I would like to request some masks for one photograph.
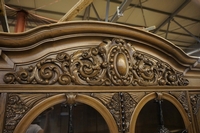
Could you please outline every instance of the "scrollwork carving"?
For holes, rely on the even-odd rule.
[[[137,85],[144,86],[142,85],[148,86],[155,85],[164,86],[162,85],[175,86],[184,86],[189,84],[188,80],[183,78],[183,75],[179,72],[176,71],[166,63],[161,61],[161,60],[155,58],[139,52],[136,52],[133,57],[134,57],[135,62],[133,65],[132,70],[134,77],[133,81],[133,85]]]
[[[64,52],[57,54],[56,58],[47,58],[39,62],[35,65],[32,65],[27,68],[19,68],[17,72],[4,74],[4,82],[10,84],[14,83],[27,84],[38,84],[49,85],[53,84],[70,85],[96,85],[129,86],[153,86],[157,85],[162,86],[166,85],[169,86],[184,86],[189,84],[188,80],[183,78],[183,74],[175,70],[170,66],[166,63],[146,53],[143,53],[134,49],[134,46],[122,39],[118,39],[114,38],[113,40],[105,40],[97,46],[84,50],[80,50],[70,54]]]
[[[24,115],[35,105],[39,102],[50,96],[51,95],[43,94],[9,94],[6,108],[6,115],[5,127],[3,131],[3,133],[13,133],[13,131],[15,127],[19,122]]]

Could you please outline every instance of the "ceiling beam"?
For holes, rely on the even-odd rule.
[[[107,0],[106,10],[106,14],[105,21],[108,22],[109,12],[110,8],[109,10],[110,6],[110,0]]]
[[[192,37],[191,35],[183,33],[171,31],[168,31],[168,34],[171,33],[169,34],[174,34],[183,36]],[[162,32],[166,33],[167,31],[168,30],[162,30],[162,29],[158,32]],[[161,34],[157,34],[160,35],[161,37]],[[194,36],[197,37],[199,36]]]
[[[173,39],[166,39],[172,42],[178,42],[188,44],[193,44],[194,42],[185,41]],[[189,46],[185,46],[183,47],[187,47]]]
[[[84,13],[82,21],[83,20],[89,20],[90,15],[90,11],[91,5],[88,5],[90,6],[86,7]]]
[[[197,37],[194,35],[184,27],[176,21],[173,19],[171,20],[174,22],[184,30],[197,41],[200,43],[200,41],[199,37]]]
[[[169,21],[167,26],[167,30],[165,35],[165,39],[167,39],[168,35],[169,29],[171,22],[172,21]]]
[[[191,48],[184,51],[189,55],[192,55],[198,53],[200,50],[200,46],[199,48],[200,43],[197,43],[197,42],[189,47]]]
[[[4,32],[11,32],[9,30],[9,26],[8,25],[6,11],[4,5],[4,0],[0,0],[0,19],[2,27]]]
[[[185,2],[182,2],[184,3],[180,5],[170,16],[157,27],[154,31],[154,33],[157,33],[161,28],[162,27],[171,20],[172,20],[174,16],[176,16],[188,3],[192,0],[185,0]]]
[[[130,4],[131,4],[132,0],[124,0],[119,7],[118,9],[117,7],[117,10],[114,15],[111,19],[110,21],[113,22],[117,22],[117,21],[120,17],[119,13],[123,13]]]
[[[133,4],[131,4],[128,6],[138,8],[143,8],[143,10],[146,10],[154,12],[165,15],[170,16],[171,14],[171,13],[159,10],[147,7],[143,6],[141,7],[141,5],[137,4],[139,5]],[[198,19],[190,18],[185,16],[177,15],[176,13],[175,17],[188,20],[198,22],[200,22],[200,20]],[[110,2],[114,3],[121,4],[121,1],[117,0],[110,0]]]
[[[80,12],[93,2],[93,0],[79,0],[65,15],[57,22],[69,21],[76,17],[79,13]]]
[[[188,34],[186,34],[172,31],[168,31],[168,35],[169,34],[172,33],[170,34],[174,34],[183,36],[192,37]],[[139,25],[129,24],[121,22],[118,22],[118,23],[131,26],[136,27],[145,27],[143,25]],[[35,19],[31,19],[27,18],[27,21],[35,22],[43,24],[45,24],[40,21]],[[16,18],[12,16],[8,16],[8,20],[11,19],[12,20]],[[160,32],[166,33],[167,31],[168,30],[162,30],[161,28]],[[81,15],[77,15],[77,18],[83,18],[83,16]],[[96,20],[96,18],[92,17],[90,17],[90,20]],[[34,28],[36,26],[30,26],[26,25],[30,28]],[[10,26],[14,26],[10,21],[9,24]],[[55,21],[50,21],[53,23],[55,23]],[[196,37],[198,37],[197,35]]]
[[[169,35],[169,33],[183,36],[192,37],[188,34],[180,33],[181,32],[168,31],[168,33]],[[121,22],[117,22],[124,25],[128,25],[133,27],[137,27],[135,28],[140,27],[144,27],[144,25],[140,25],[130,24]],[[166,33],[167,31],[168,30],[165,30],[161,29],[160,32]],[[197,35],[196,37],[198,37]],[[158,35],[159,35],[159,34],[158,33]]]
[[[162,11],[160,10],[158,10],[151,8],[143,6],[142,5],[143,10],[146,10],[158,13],[165,15],[169,15],[167,16],[171,15],[171,13]],[[53,11],[41,9],[37,9],[37,12],[41,12],[46,13],[54,14],[63,16],[65,13]],[[6,5],[14,8],[16,8],[28,10],[33,10],[34,8],[22,6],[17,6],[12,4],[8,4]],[[175,17],[188,20],[196,22],[200,22],[200,19],[196,19],[183,16],[179,15],[176,15]],[[142,7],[140,5],[130,4],[129,6],[131,7],[140,8]],[[110,0],[110,2],[115,3],[121,4],[121,1],[115,0]]]
[[[200,50],[200,48],[198,48],[189,52],[187,52],[188,55],[192,55],[198,53]]]
[[[101,19],[93,3],[91,5],[98,20],[99,21],[101,21]]]

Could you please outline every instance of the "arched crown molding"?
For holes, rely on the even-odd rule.
[[[67,40],[75,38],[72,42],[82,40],[79,38],[86,38],[86,43],[90,41],[90,38],[98,40],[94,45],[99,45],[100,41],[99,40],[103,41],[103,38],[109,38],[107,39],[118,38],[123,39],[126,43],[130,42],[134,47],[137,51],[148,53],[164,61],[169,64],[175,69],[181,72],[185,75],[194,76],[198,76],[200,72],[198,71],[200,70],[199,59],[195,57],[191,57],[187,55],[180,49],[170,42],[154,34],[132,27],[119,24],[102,22],[88,21],[78,21],[74,22],[68,22],[43,26],[31,30],[24,33],[16,34],[0,33],[0,50],[1,56],[0,60],[2,64],[0,65],[0,69],[6,69],[11,68],[16,69],[17,65],[23,66],[24,64],[18,61],[24,59],[21,57],[30,56],[25,62],[27,64],[32,61],[29,58],[34,57],[33,61],[34,60],[40,60],[34,58],[38,56],[40,57],[46,55],[49,53],[54,53],[56,52],[51,50],[59,49],[57,52],[60,50],[57,46],[62,44],[62,48],[65,47],[65,49],[72,47]],[[42,55],[34,56],[40,48]],[[80,42],[74,48],[78,46],[83,46]],[[56,47],[52,49],[47,49],[50,47]],[[85,47],[88,44],[84,44]]]

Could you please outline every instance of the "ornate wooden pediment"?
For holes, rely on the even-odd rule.
[[[48,85],[52,84],[71,85],[92,85],[99,86],[97,85],[116,86],[162,86],[166,85],[179,86],[184,86],[189,84],[188,80],[183,77],[183,73],[179,72],[172,68],[169,64],[147,53],[144,53],[135,49],[133,44],[130,43],[123,39],[114,38],[111,40],[105,40],[97,46],[82,50],[78,50],[69,55],[68,51],[59,53],[53,58],[47,57],[33,65],[26,67],[21,67],[15,72],[5,74],[4,78],[4,82],[10,84],[14,83],[25,84],[37,84]]]

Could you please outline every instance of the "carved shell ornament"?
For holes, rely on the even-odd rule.
[[[57,54],[55,58],[46,58],[34,65],[24,68],[19,68],[16,72],[12,73],[7,73],[4,77],[4,82],[8,84],[16,83],[23,84],[39,84],[48,85],[52,84],[71,85],[101,85],[124,86],[155,86],[157,85],[162,86],[166,85],[179,86],[184,86],[189,84],[188,80],[183,78],[183,74],[175,70],[170,66],[166,63],[146,53],[143,53],[134,49],[134,46],[122,39],[118,39],[114,38],[113,40],[105,40],[97,46],[95,47],[84,50],[79,50],[71,54],[65,53],[61,53]]]

